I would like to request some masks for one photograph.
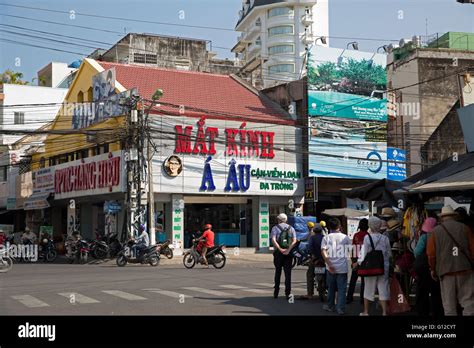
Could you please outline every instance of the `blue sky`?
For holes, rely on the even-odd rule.
[[[474,32],[474,5],[462,5],[453,0],[330,0],[330,37],[344,37],[340,39],[331,38],[331,46],[345,48],[347,43],[358,37],[359,50],[376,51],[378,47],[405,38],[410,38],[415,34],[426,35],[426,18],[428,22],[428,34],[456,31]],[[0,0],[0,3],[45,8],[52,10],[131,18],[151,21],[234,29],[241,0],[86,0],[81,1],[61,0]],[[110,33],[32,21],[4,16],[0,16],[0,24],[12,25],[110,43],[116,42],[126,32],[142,32],[207,39],[211,40],[215,51],[221,58],[233,58],[230,48],[235,44],[238,33],[231,30],[216,30],[197,28],[191,28],[86,17],[76,14],[73,18],[68,14],[0,6],[0,14],[5,14],[115,31],[120,33]],[[0,40],[0,72],[8,68],[22,72],[29,81],[36,76],[36,71],[52,61],[60,61],[71,62],[76,59],[81,58],[80,54],[58,52],[37,48],[23,46]],[[10,32],[24,32],[16,28],[0,26],[0,39],[51,47],[86,54],[94,49],[43,41],[36,38],[15,35]],[[379,41],[361,40],[365,38],[380,39]],[[38,33],[28,32],[29,35],[43,35]],[[105,48],[106,44],[92,44]],[[70,40],[63,38],[55,38],[59,40]]]

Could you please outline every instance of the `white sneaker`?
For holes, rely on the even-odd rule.
[[[358,315],[361,316],[369,316],[369,314],[367,313],[362,312]]]

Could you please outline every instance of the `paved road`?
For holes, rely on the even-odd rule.
[[[0,274],[0,314],[13,315],[209,315],[333,315],[322,310],[322,305],[319,300],[309,301],[296,300],[290,303],[281,295],[279,299],[273,299],[272,294],[273,267],[270,261],[257,261],[237,262],[230,259],[224,269],[220,270],[199,266],[191,270],[185,269],[179,260],[165,260],[156,268],[145,265],[128,265],[121,269],[112,262],[100,264],[77,265],[61,264],[15,264],[10,273]],[[305,268],[296,268],[293,273],[293,292],[295,297],[305,294]],[[358,315],[361,306],[355,303],[347,306],[347,314]]]

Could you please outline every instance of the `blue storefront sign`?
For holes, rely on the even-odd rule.
[[[397,181],[402,181],[406,179],[406,151],[396,148],[389,147],[387,150],[387,179]]]
[[[119,202],[113,201],[106,201],[104,204],[104,212],[109,214],[113,214],[117,213],[121,211],[121,205]]]

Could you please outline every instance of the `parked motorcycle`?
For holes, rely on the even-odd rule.
[[[206,254],[206,258],[209,264],[218,269],[222,269],[226,263],[226,258],[225,254],[223,250],[224,245],[220,244],[222,245],[212,247],[208,250]],[[198,250],[198,246],[199,242],[195,239],[192,239],[193,244],[190,250],[184,253],[183,259],[183,263],[186,268],[190,269],[194,267],[196,263],[203,264],[203,259],[201,255],[200,250]]]
[[[39,254],[39,258],[43,259],[46,262],[53,262],[55,261],[57,257],[57,253],[53,240],[48,238],[44,238],[42,242],[43,243],[38,246]]]
[[[13,260],[8,254],[9,249],[7,247],[3,247],[3,245],[0,249],[0,273],[5,273],[12,269],[13,264]]]
[[[311,255],[307,252],[306,248],[302,248],[301,246],[301,242],[302,241],[298,240],[293,248],[291,249],[290,254],[292,257],[292,268],[293,268],[298,265],[298,266],[303,265],[303,266],[307,266],[311,258]]]
[[[326,269],[325,264],[323,260],[318,260],[315,264],[315,286],[318,292],[319,296],[321,302],[325,302],[327,293],[326,271]]]
[[[69,262],[72,263],[76,260],[80,263],[83,264],[87,263],[89,252],[90,254],[90,248],[89,244],[86,240],[82,239],[76,241],[72,238],[70,236],[66,242],[66,246],[68,250],[66,256]]]
[[[117,233],[111,233],[113,234],[109,234],[106,238],[106,242],[108,246],[109,250],[109,254],[111,258],[115,258],[122,249],[123,247],[122,243],[119,241]]]
[[[124,246],[117,256],[116,262],[119,267],[124,267],[128,263],[134,263],[149,264],[154,267],[159,265],[160,258],[160,249],[158,245],[154,245],[147,247],[139,252],[133,247],[137,242],[134,240],[129,240]]]
[[[160,243],[157,245],[161,248],[159,249],[160,255],[163,255],[169,259],[172,259],[173,257],[173,250],[169,247],[171,243],[171,241],[169,240],[164,241],[166,242]]]
[[[109,252],[109,247],[103,237],[96,231],[96,239],[90,242],[90,252],[91,256],[97,259],[104,259],[108,256]]]

